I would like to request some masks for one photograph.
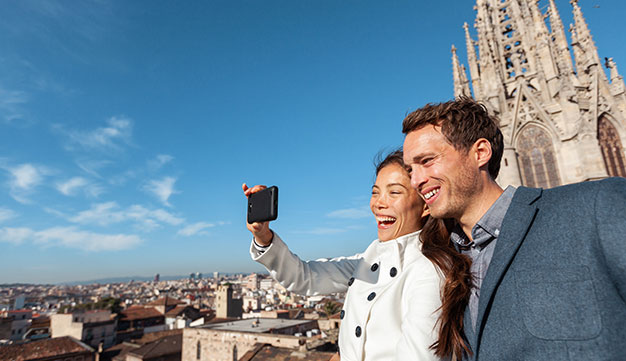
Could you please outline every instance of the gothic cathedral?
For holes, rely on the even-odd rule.
[[[454,87],[455,98],[462,95],[472,96],[498,116],[504,137],[505,146],[498,183],[502,186],[554,187],[559,185],[614,176],[626,177],[626,95],[624,81],[611,57],[601,61],[577,0],[571,0],[574,22],[569,28],[571,44],[568,39],[554,0],[550,0],[545,16],[541,11],[537,0],[477,0],[475,25],[477,40],[471,38],[467,23],[464,25],[469,69],[471,81],[467,79],[465,67],[459,63],[454,45],[452,51]],[[610,79],[606,75],[603,65],[609,69]]]

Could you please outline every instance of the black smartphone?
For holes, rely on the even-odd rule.
[[[247,220],[248,223],[271,221],[276,220],[278,215],[278,187],[273,186],[252,194],[248,197]]]

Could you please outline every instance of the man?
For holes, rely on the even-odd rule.
[[[454,218],[457,225],[450,236],[460,251],[471,258],[474,285],[464,319],[466,336],[476,360],[626,360],[626,179],[616,178],[570,185],[546,190],[522,187],[502,190],[495,181],[499,171],[503,148],[503,139],[496,120],[488,114],[485,108],[467,97],[448,102],[428,105],[409,114],[403,122],[404,144],[404,160],[411,173],[411,184],[424,198],[435,218]]]

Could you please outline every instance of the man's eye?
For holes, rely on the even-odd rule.
[[[433,161],[434,158],[425,158],[423,159],[422,159],[421,163],[424,165],[429,163]]]

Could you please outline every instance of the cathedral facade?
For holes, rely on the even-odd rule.
[[[467,24],[464,24],[470,80],[467,76],[465,66],[459,63],[454,45],[452,51],[454,96],[470,96],[482,103],[499,118],[505,145],[500,174],[497,180],[501,186],[518,185],[547,188],[565,184],[614,176],[626,177],[626,91],[623,78],[612,58],[601,60],[577,0],[570,1],[575,23],[569,26],[570,43],[554,1],[550,0],[544,15],[538,4],[538,0],[477,0],[475,25],[477,40],[472,39]],[[608,68],[610,76],[606,74],[603,66]]]

